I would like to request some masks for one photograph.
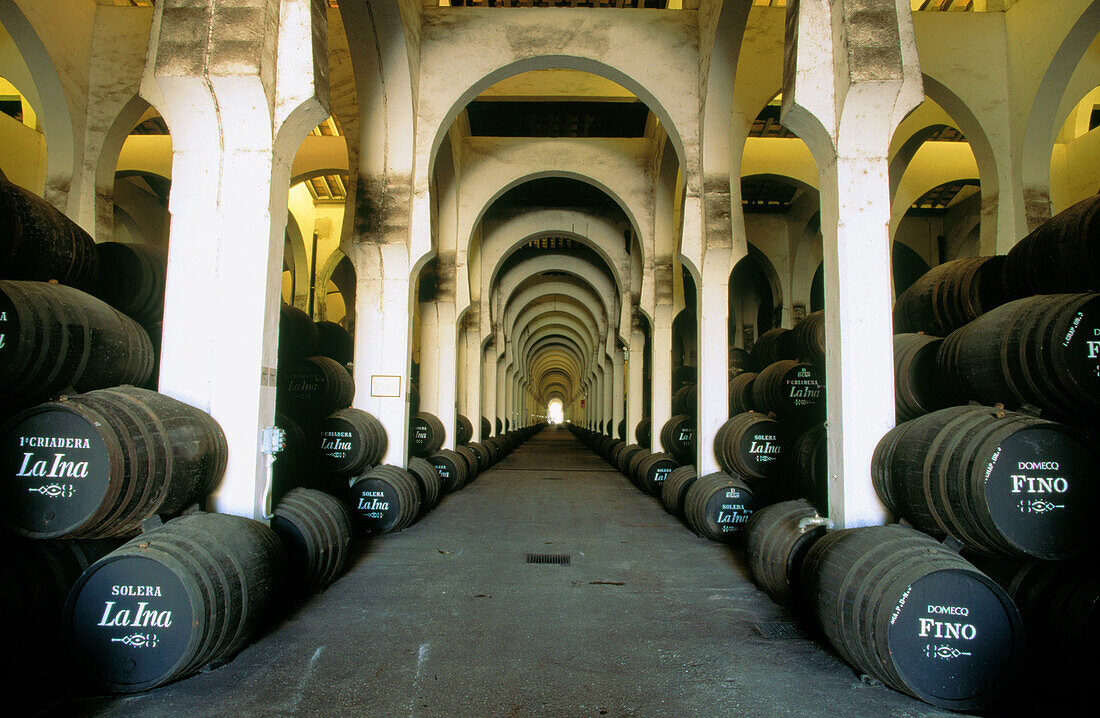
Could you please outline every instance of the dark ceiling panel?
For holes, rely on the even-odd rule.
[[[633,138],[644,137],[649,112],[645,104],[639,101],[619,102],[548,101],[544,102],[475,100],[467,106],[471,135],[483,137],[560,137],[583,138]]]

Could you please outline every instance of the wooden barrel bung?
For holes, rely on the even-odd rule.
[[[387,449],[387,439],[384,428],[378,420],[367,412],[352,408],[337,410],[321,421],[319,428],[319,462],[324,470],[340,476],[348,476],[362,473],[365,469],[378,463]]]
[[[1023,638],[1019,614],[1008,595],[991,579],[933,539],[913,529],[895,524],[830,532],[815,543],[804,560],[801,575],[806,600],[831,645],[850,664],[897,690],[938,706],[955,710],[978,710],[992,705],[1013,683],[1023,660]]]
[[[70,638],[74,664],[80,666],[80,674],[101,690],[123,693],[142,691],[194,673],[210,662],[232,656],[254,636],[268,617],[283,576],[285,557],[280,541],[271,529],[259,522],[236,516],[198,513],[179,517],[148,533],[138,536],[91,566],[75,585],[66,605],[65,628]]]
[[[176,513],[206,496],[221,478],[226,466],[228,451],[225,437],[217,423],[205,412],[155,392],[133,387],[120,387],[90,392],[35,406],[11,418],[0,430],[0,473],[5,479],[0,486],[0,519],[12,532],[35,538],[124,536],[136,532],[142,520],[154,515]]]

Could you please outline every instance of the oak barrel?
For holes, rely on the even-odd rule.
[[[279,409],[294,416],[316,420],[329,415],[340,409],[350,406],[355,390],[353,379],[345,367],[326,356],[310,356],[303,358],[279,363],[277,378],[277,400]]]
[[[421,488],[417,479],[404,469],[390,465],[380,465],[369,470],[352,481],[348,493],[348,507],[356,523],[368,534],[379,534],[400,531],[416,521],[421,511]]]
[[[938,706],[955,710],[976,710],[991,706],[1013,682],[1023,659],[1023,637],[1020,618],[1011,598],[990,578],[933,539],[913,529],[895,524],[833,531],[820,538],[808,552],[802,566],[801,579],[806,602],[833,648],[851,665],[892,688]]]
[[[228,658],[249,642],[268,619],[282,583],[285,564],[284,549],[274,532],[261,522],[230,515],[196,513],[179,517],[135,538],[93,564],[76,583],[66,605],[65,628],[70,637],[74,665],[80,666],[80,674],[100,690],[122,693],[142,691],[194,673],[213,661]]]
[[[416,457],[409,457],[407,472],[419,483],[421,495],[421,503],[420,507],[421,515],[425,514],[434,509],[440,502],[444,494],[442,479],[434,466],[424,458]]]
[[[692,483],[698,478],[694,464],[678,467],[669,473],[662,486],[661,493],[662,504],[667,512],[682,519],[684,518],[683,507],[685,496]]]
[[[745,527],[747,556],[749,567],[758,586],[780,605],[791,605],[799,592],[800,571],[803,559],[813,543],[825,534],[827,523],[807,501],[800,499],[772,504],[753,513]]]
[[[777,420],[756,412],[746,412],[732,417],[720,426],[715,436],[713,450],[718,463],[725,472],[757,480],[765,480],[775,478],[782,470],[786,453],[786,440],[784,428]]]
[[[428,457],[428,461],[437,471],[440,478],[442,493],[450,493],[460,489],[467,483],[468,463],[458,452],[445,449],[442,449]]]
[[[11,418],[0,430],[0,474],[3,478],[0,517],[6,526],[20,535],[37,538],[126,536],[137,531],[141,521],[155,515],[173,514],[204,498],[221,478],[226,466],[228,451],[225,437],[216,421],[205,412],[158,393],[132,386],[99,390],[32,407]]]
[[[633,483],[643,492],[652,496],[660,496],[663,484],[669,474],[679,465],[672,456],[666,453],[654,453],[648,455],[638,462],[635,473],[632,477]]]
[[[668,453],[679,463],[690,463],[694,461],[695,455],[695,446],[696,434],[694,417],[686,415],[677,415],[671,417],[662,428],[659,439],[662,447]]]
[[[325,471],[342,476],[356,475],[379,462],[385,453],[388,443],[384,427],[373,415],[359,409],[345,408],[334,412],[319,423],[319,464]]]
[[[154,352],[149,336],[136,322],[100,300],[75,288],[42,282],[0,280],[0,404],[10,410],[24,407],[53,397],[65,390],[86,391],[124,384],[142,385],[152,373]]]
[[[735,540],[740,534],[758,505],[753,492],[743,480],[721,472],[716,472],[698,478],[687,490],[683,504],[684,516],[689,527],[699,535],[715,541],[728,542]]]
[[[945,408],[896,426],[879,441],[872,459],[872,481],[884,505],[919,529],[937,535],[951,535],[969,547],[986,553],[1057,560],[1089,553],[1098,543],[1093,518],[1100,495],[1100,458],[1095,444],[1076,429],[1028,415],[979,406]]]
[[[937,336],[944,336],[1005,302],[1002,275],[1004,256],[959,259],[946,262],[930,269],[897,297],[893,312],[895,333],[908,333],[923,332]]]
[[[302,596],[320,592],[340,576],[348,559],[352,533],[351,518],[344,504],[334,497],[322,491],[299,487],[288,492],[276,506],[271,521],[271,527],[283,543],[287,556],[287,582],[293,591]]]
[[[99,261],[98,278],[94,292],[96,296],[141,324],[145,325],[162,321],[167,263],[167,249],[151,244],[133,244],[114,242],[104,242],[96,245]]]

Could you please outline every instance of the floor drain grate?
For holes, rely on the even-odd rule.
[[[764,638],[774,640],[805,639],[806,637],[797,624],[792,622],[763,622],[752,624],[757,633]]]
[[[565,565],[570,565],[571,558],[571,554],[544,554],[526,553],[526,564],[542,564]]]

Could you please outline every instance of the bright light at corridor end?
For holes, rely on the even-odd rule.
[[[553,399],[548,403],[547,413],[550,424],[561,424],[564,420],[564,414],[562,402],[557,399]]]

